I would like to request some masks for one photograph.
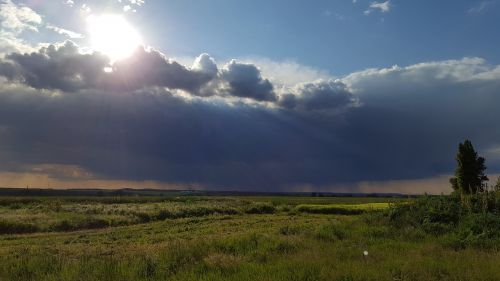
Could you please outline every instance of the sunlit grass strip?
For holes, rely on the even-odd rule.
[[[297,206],[296,209],[299,212],[305,213],[324,214],[344,214],[348,215],[365,213],[365,212],[381,210],[388,208],[390,205],[390,203],[369,203],[367,204],[340,204],[322,205],[302,204]]]

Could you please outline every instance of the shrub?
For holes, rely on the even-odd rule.
[[[133,215],[137,217],[139,221],[139,222],[144,223],[151,221],[152,218],[151,217],[148,213],[142,212],[134,212]]]
[[[398,228],[407,227],[409,226],[417,228],[426,225],[426,229],[433,230],[440,228],[445,228],[447,227],[442,225],[456,225],[459,220],[461,211],[460,204],[456,198],[443,196],[435,197],[426,196],[408,204],[397,204],[392,206],[386,211],[392,225]]]
[[[61,221],[56,223],[49,228],[50,230],[55,231],[70,231],[75,229],[76,228],[73,223],[68,220],[63,220]]]
[[[110,222],[107,220],[99,218],[94,218],[90,217],[80,221],[62,220],[49,227],[49,230],[54,231],[72,231],[86,229],[93,229],[104,228],[110,226]]]
[[[483,208],[484,200],[479,196],[491,196],[487,194],[479,194],[477,195],[465,197],[468,206],[462,207],[464,197],[452,196],[423,197],[410,204],[395,205],[386,212],[390,224],[397,230],[401,231],[410,227],[415,231],[422,231],[428,234],[444,236],[441,238],[445,245],[458,249],[464,248],[470,246],[488,248],[500,248],[500,216],[497,215],[496,207]],[[484,198],[490,200],[497,200],[492,197]]]
[[[464,217],[458,226],[455,232],[444,238],[444,244],[457,249],[461,249],[472,246],[472,247],[500,249],[500,217],[497,215],[489,213],[485,213],[483,214],[470,214]]]
[[[255,203],[257,204],[250,205],[245,211],[245,213],[250,214],[271,214],[275,213],[276,209],[276,207],[271,204],[267,203]]]
[[[500,216],[489,213],[484,214],[471,214],[465,217],[460,224],[458,228],[458,235],[462,240],[467,241],[472,245],[483,245],[485,242],[500,239]]]
[[[29,233],[33,233],[39,231],[39,229],[36,225],[29,223],[15,222],[0,220],[0,234],[16,234]]]
[[[79,230],[80,229],[93,229],[104,228],[110,226],[110,224],[108,220],[100,218],[88,218],[84,220],[78,225]]]

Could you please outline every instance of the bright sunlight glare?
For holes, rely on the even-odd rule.
[[[92,49],[100,52],[108,56],[113,60],[117,60],[125,58],[131,55],[137,47],[143,43],[138,32],[127,22],[123,16],[117,15],[104,15],[98,16],[92,15],[87,18],[88,31],[90,36]]]

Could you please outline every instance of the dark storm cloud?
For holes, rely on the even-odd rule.
[[[194,95],[229,95],[254,99],[258,101],[276,101],[276,96],[273,90],[273,86],[267,79],[263,79],[259,70],[255,65],[238,63],[234,60],[230,62],[219,72],[215,61],[208,54],[203,54],[198,57],[190,69],[178,63],[167,58],[162,54],[154,49],[138,48],[132,56],[113,63],[112,72],[103,72],[110,63],[107,58],[97,53],[87,54],[82,54],[74,43],[68,41],[63,45],[59,46],[51,45],[37,52],[26,54],[13,53],[6,56],[7,62],[0,63],[0,74],[12,80],[22,81],[32,87],[42,89],[56,89],[69,92],[91,89],[114,91],[127,91],[136,90],[148,87],[163,87],[184,90]]]
[[[295,117],[284,115],[277,111],[242,104],[230,106],[221,101],[193,100],[187,101],[162,90],[145,90],[117,95],[101,93],[87,93],[80,95],[51,96],[20,88],[2,90],[0,97],[0,125],[5,129],[2,138],[2,170],[20,170],[19,163],[39,164],[48,163],[80,166],[93,174],[113,178],[140,180],[151,179],[182,183],[201,183],[206,186],[244,188],[267,188],[302,177],[313,176],[300,173],[304,168],[304,158],[321,153],[312,144],[318,141],[308,133],[311,129]],[[296,173],[287,173],[292,170]]]
[[[115,90],[133,90],[153,86],[167,87],[173,89],[181,89],[194,92],[204,84],[213,78],[212,74],[201,71],[192,71],[176,62],[169,60],[156,50],[147,50],[141,47],[136,50],[133,56],[117,62],[113,65],[113,72],[105,74],[104,69],[110,62],[107,58],[97,53],[89,54],[81,54],[76,45],[69,41],[60,47],[51,45],[46,48],[42,48],[39,52],[28,54],[20,54],[14,53],[7,56],[7,60],[11,62],[0,65],[0,73],[9,78],[22,81],[35,88],[56,89],[71,92],[88,89]]]
[[[0,62],[0,76],[3,76],[10,79],[14,79],[17,75],[18,77],[18,70],[13,64],[5,62]]]
[[[344,78],[300,84],[283,90],[278,101],[275,89],[255,65],[231,62],[220,70],[209,55],[201,55],[190,69],[171,61],[156,51],[142,50],[133,58],[115,65],[112,74],[101,71],[108,61],[101,61],[97,55],[76,55],[70,45],[27,55],[11,55],[1,67],[1,74],[11,80],[0,79],[0,171],[21,171],[29,167],[63,167],[67,165],[81,174],[107,179],[134,180],[153,180],[171,183],[194,184],[215,189],[283,190],[297,186],[322,187],[355,182],[429,178],[452,172],[456,143],[470,137],[481,152],[499,147],[500,131],[495,124],[500,120],[500,112],[496,108],[500,102],[500,67],[490,66],[478,59],[427,63],[401,68],[375,69],[354,73]],[[500,171],[500,159],[486,156],[490,172]],[[274,102],[275,107],[264,103],[248,103],[246,99],[237,100],[234,96]],[[166,88],[183,89],[193,95],[187,96]],[[115,84],[117,77],[121,77],[129,84]]]
[[[349,106],[353,106],[357,103],[357,99],[347,88],[345,84],[340,81],[330,80],[326,81],[320,81],[298,84],[293,90],[296,94],[285,94],[280,97],[280,105],[289,109],[296,109],[309,111],[314,110],[330,110],[343,108]]]
[[[57,47],[53,45],[40,49],[40,51],[28,54],[11,53],[5,57],[11,63],[3,63],[0,67],[0,74],[9,71],[6,76],[8,79],[21,81],[35,88],[44,89],[58,89],[66,91],[75,91],[84,89],[97,87],[103,77],[101,75],[105,65],[108,63],[108,59],[103,56],[96,54],[80,54],[76,45],[70,42],[66,42],[63,46]]]
[[[260,71],[255,65],[251,64],[238,63],[234,60],[232,60],[222,69],[221,78],[228,83],[228,91],[232,96],[251,98],[260,101],[276,101],[277,99],[272,83],[269,80],[262,78]]]
[[[117,62],[113,66],[113,70],[110,81],[126,87],[126,89],[140,89],[146,87],[154,86],[167,87],[171,89],[180,89],[195,93],[201,86],[214,78],[214,74],[206,71],[202,68],[197,71],[193,71],[178,63],[170,60],[163,56],[160,52],[153,50],[146,50],[142,48],[138,48],[134,54],[128,58]],[[204,67],[208,67],[206,62]]]

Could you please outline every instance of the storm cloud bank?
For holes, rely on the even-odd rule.
[[[174,185],[195,185],[201,188],[280,191],[305,189],[334,190],[336,186],[347,186],[359,183],[427,179],[452,173],[456,144],[469,137],[486,157],[490,172],[500,171],[500,130],[496,123],[500,120],[500,68],[477,58],[423,63],[406,67],[364,70],[339,78],[324,79],[290,85],[277,84],[255,64],[232,60],[219,66],[208,54],[202,54],[188,67],[172,60],[155,49],[139,48],[132,57],[113,63],[98,53],[83,54],[71,41],[61,45],[52,45],[30,54],[10,53],[0,63],[0,171],[12,173],[46,173],[58,178],[69,177],[79,181],[100,179],[162,182]]]

